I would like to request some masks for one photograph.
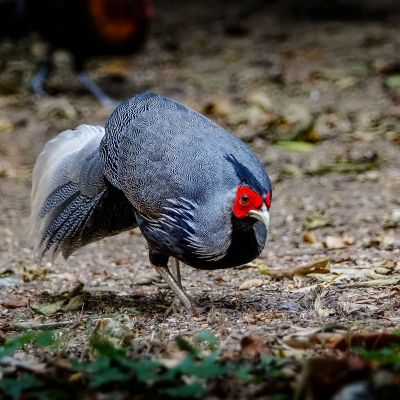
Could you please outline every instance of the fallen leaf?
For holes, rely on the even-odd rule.
[[[388,87],[391,89],[400,89],[400,75],[393,75],[389,77],[388,77],[385,83],[386,83],[387,87]]]
[[[313,230],[333,225],[331,219],[325,216],[321,215],[313,215],[305,218],[303,222],[303,229],[308,230]]]
[[[269,275],[277,279],[288,278],[290,279],[294,277],[294,275],[298,275],[302,276],[307,275],[311,273],[327,273],[331,271],[328,267],[329,263],[329,259],[321,259],[305,265],[299,266],[293,268],[278,270],[269,270]]]
[[[382,235],[370,239],[368,243],[367,242],[367,247],[373,247],[378,248],[382,250],[392,250],[393,248],[400,247],[400,242],[396,241],[395,237],[387,235]]]
[[[271,100],[269,96],[267,96],[264,92],[258,91],[253,91],[248,95],[247,100],[249,104],[257,106],[267,112],[271,111],[273,109],[273,105]]]
[[[27,307],[28,306],[28,302],[24,300],[9,300],[2,302],[2,304],[5,308],[10,309],[14,309]]]
[[[353,244],[355,243],[355,238],[349,235],[345,235],[341,237],[329,236],[327,236],[324,242],[324,244],[327,248],[332,249],[340,249]]]
[[[321,320],[323,320],[328,317],[332,314],[334,313],[332,309],[325,308],[322,303],[322,299],[325,295],[325,293],[318,293],[315,299],[314,304],[314,309],[317,315],[317,317]]]
[[[400,209],[395,209],[397,210],[392,210],[392,211],[389,217],[384,221],[383,228],[386,229],[392,229],[400,227]]]
[[[343,337],[344,333],[340,332],[322,332],[321,326],[316,328],[310,328],[300,329],[295,332],[290,334],[283,337],[283,342],[285,345],[295,349],[309,349],[319,345],[319,346],[323,345],[324,346],[331,342],[335,342],[339,340]]]
[[[134,280],[134,284],[139,285],[150,285],[155,282],[161,282],[161,278],[159,274],[157,272],[153,271],[149,271],[144,273],[140,273],[136,276]]]
[[[8,134],[12,132],[14,128],[14,126],[11,120],[6,117],[0,117],[0,133],[4,133]]]
[[[263,342],[261,338],[259,336],[255,335],[249,335],[241,338],[240,343],[242,357],[243,356],[247,358],[254,358],[259,355],[262,351],[263,347]]]
[[[31,309],[37,313],[47,316],[51,316],[55,314],[62,309],[62,308],[64,304],[65,300],[60,300],[53,303],[40,305],[31,305]]]
[[[247,290],[252,288],[259,287],[263,285],[263,280],[259,279],[249,279],[251,280],[247,280],[241,283],[239,287],[239,290]]]
[[[38,313],[46,316],[50,316],[55,314],[60,311],[76,311],[81,309],[86,298],[87,294],[82,294],[81,292],[84,286],[83,282],[78,282],[73,288],[66,296],[65,298],[54,302],[49,304],[32,305],[31,308],[34,311]]]
[[[323,175],[331,173],[337,173],[344,174],[348,173],[359,172],[359,173],[379,168],[379,162],[375,161],[355,162],[349,161],[339,161],[332,164],[324,164],[316,166],[306,170],[305,173],[309,175]]]
[[[126,317],[121,320],[114,318],[103,318],[98,320],[95,329],[90,337],[90,342],[94,347],[97,343],[108,342],[116,346],[119,346],[123,344],[128,340],[132,339],[134,335],[132,328],[130,325],[130,320]]]
[[[277,146],[282,149],[287,151],[296,152],[309,152],[314,150],[315,145],[311,143],[299,141],[281,140],[276,143]]]
[[[232,113],[232,106],[229,102],[224,99],[214,99],[214,100],[207,101],[203,107],[202,111],[204,114],[216,117],[222,117],[224,118],[228,116]]]
[[[74,311],[81,310],[83,305],[86,298],[87,297],[83,294],[81,294],[68,299],[68,301],[62,306],[61,310],[64,311]]]
[[[304,242],[309,243],[316,243],[318,242],[316,236],[312,233],[307,233],[305,234],[304,234],[303,238]]]
[[[362,348],[368,350],[378,349],[386,347],[395,344],[400,344],[400,336],[398,333],[386,332],[364,332],[362,333],[358,333],[348,334],[341,338],[335,341],[331,342],[331,347],[335,349],[344,351],[350,348],[356,348],[354,347]]]

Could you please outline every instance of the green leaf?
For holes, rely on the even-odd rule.
[[[10,396],[13,400],[20,400],[21,396],[26,390],[30,390],[39,388],[43,387],[43,383],[38,380],[30,374],[25,373],[20,375],[17,379],[3,378],[0,382],[0,391],[3,391],[6,395]]]
[[[195,342],[199,344],[204,343],[208,344],[209,348],[213,351],[215,349],[217,345],[217,341],[216,337],[211,331],[205,330],[198,333],[195,338]]]
[[[196,355],[199,353],[199,350],[192,346],[188,341],[183,338],[179,336],[175,339],[177,346],[178,346],[180,350],[188,352],[189,354]]]
[[[40,314],[47,316],[51,316],[55,314],[62,309],[62,308],[64,304],[65,300],[60,300],[53,303],[40,305],[33,305],[32,304],[31,309],[37,313]]]
[[[51,331],[44,331],[33,338],[33,342],[38,346],[41,347],[45,347],[50,345],[53,344],[55,340],[54,341],[53,332]]]
[[[245,365],[247,364],[239,366],[238,365],[235,374],[238,378],[245,380],[250,380],[254,377],[253,376],[251,373],[252,368],[249,364]]]
[[[0,346],[0,358],[13,355],[17,350],[22,348],[26,345],[32,342],[41,347],[47,346],[53,343],[54,341],[52,334],[49,330],[48,331],[38,333],[28,332],[17,336],[7,341],[4,346]]]
[[[389,77],[388,77],[386,81],[386,85],[391,89],[399,89],[400,87],[400,75],[393,75]]]
[[[117,360],[119,364],[124,367],[135,372],[135,378],[140,382],[146,383],[151,381],[155,381],[160,375],[161,364],[159,362],[151,360],[132,360],[124,358],[121,358]]]
[[[315,145],[311,143],[299,141],[292,141],[282,140],[277,142],[277,146],[284,150],[288,151],[297,152],[309,152],[313,150],[314,150]]]
[[[377,350],[361,350],[361,354],[364,359],[374,362],[381,366],[392,367],[400,367],[400,346],[391,346],[389,347],[385,347],[381,349]]]
[[[126,352],[127,351],[123,348],[117,347],[112,343],[110,341],[104,340],[100,340],[92,343],[92,346],[99,356],[101,356],[111,358],[116,358],[125,356]]]
[[[91,377],[90,386],[94,388],[98,388],[106,385],[112,383],[118,383],[127,381],[131,379],[130,374],[122,371],[116,367],[109,367],[111,368],[97,370],[95,374],[94,372]]]
[[[199,383],[192,383],[194,384],[189,384],[178,387],[165,389],[162,389],[161,392],[162,393],[172,398],[197,398],[202,397],[205,393],[205,388],[203,384]]]
[[[214,353],[200,361],[195,361],[190,355],[184,359],[175,367],[167,371],[164,375],[164,380],[172,380],[176,378],[176,376],[181,375],[192,376],[205,379],[218,377],[226,373],[227,369],[219,364]]]

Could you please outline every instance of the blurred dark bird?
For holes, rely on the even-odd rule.
[[[140,49],[146,40],[154,10],[150,0],[0,0],[0,37],[15,39],[34,31],[40,34],[50,45],[48,53],[39,68],[37,73],[32,82],[32,90],[38,95],[44,95],[44,84],[52,70],[51,55],[55,48],[62,48],[72,52],[75,70],[79,80],[102,104],[107,106],[113,103],[105,94],[88,76],[85,71],[86,60],[91,56],[132,54]]]
[[[257,257],[264,248],[269,226],[269,211],[272,193],[270,180],[262,164],[253,152],[239,139],[202,115],[179,103],[155,94],[147,93],[132,97],[117,107],[107,121],[105,127],[84,125],[61,133],[46,144],[35,165],[33,174],[31,222],[37,256],[41,258],[47,253],[53,259],[60,251],[66,259],[76,249],[99,239],[138,227],[148,242],[150,262],[165,280],[186,308],[191,309],[191,302],[181,287],[179,261],[196,268],[208,270],[233,267],[247,263]],[[178,260],[172,273],[168,267],[169,257]]]

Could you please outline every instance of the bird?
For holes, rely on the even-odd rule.
[[[236,136],[205,116],[174,100],[152,93],[141,93],[133,96],[122,103],[111,113],[104,126],[81,125],[61,133],[46,143],[33,168],[31,200],[31,233],[35,255],[39,260],[46,256],[53,260],[60,253],[66,258],[76,250],[89,243],[128,230],[138,228],[147,241],[150,263],[166,282],[187,311],[194,310],[193,302],[183,289],[180,277],[180,262],[197,269],[210,270],[230,268],[248,263],[259,256],[265,245],[269,229],[272,194],[271,182],[264,166],[252,150]]]
[[[48,51],[39,66],[38,70],[31,83],[31,89],[36,95],[41,96],[45,95],[44,85],[52,70],[52,54],[56,48],[66,49],[72,54],[73,67],[80,83],[87,89],[105,106],[111,106],[115,104],[94,81],[90,79],[85,70],[86,60],[93,56],[133,54],[141,48],[146,40],[149,32],[150,23],[154,16],[155,10],[151,0],[0,0],[0,36],[15,39],[22,37],[31,32],[37,32],[49,45]]]

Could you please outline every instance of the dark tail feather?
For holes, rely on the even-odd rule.
[[[53,212],[53,216],[49,225],[41,238],[38,248],[38,255],[40,258],[47,253],[53,260],[60,250],[66,259],[75,249],[80,247],[76,240],[71,239],[76,238],[84,228],[93,211],[96,207],[104,193],[103,191],[93,198],[89,198],[82,195],[77,192],[63,203]]]

